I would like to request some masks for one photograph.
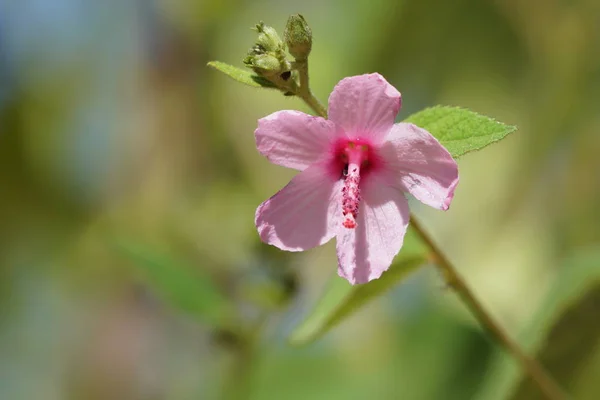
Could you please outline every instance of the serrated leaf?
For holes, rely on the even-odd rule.
[[[277,88],[273,83],[266,79],[247,70],[242,69],[219,61],[210,61],[207,65],[225,74],[231,78],[237,81],[250,86],[260,88],[260,87],[267,88]]]
[[[404,120],[427,130],[456,158],[472,151],[479,150],[502,139],[516,130],[516,126],[507,125],[469,110],[456,107],[442,106],[437,106],[425,109],[410,116]]]
[[[130,260],[132,265],[140,271],[143,278],[158,296],[175,308],[190,314],[207,323],[217,326],[227,326],[232,319],[233,313],[233,307],[210,276],[199,269],[194,269],[183,260],[167,252],[158,250],[150,246],[127,240],[122,240],[116,243],[116,250]]]
[[[413,254],[399,259],[378,279],[365,284],[353,286],[343,279],[337,276],[332,278],[323,296],[310,314],[292,333],[289,338],[289,342],[294,345],[301,345],[309,343],[319,338],[342,321],[373,299],[392,288],[425,262],[426,258],[422,255]]]

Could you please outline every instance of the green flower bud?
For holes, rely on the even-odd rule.
[[[272,52],[283,51],[284,45],[282,41],[274,28],[266,25],[262,21],[256,25],[255,29],[258,33],[258,37],[256,43],[256,45],[263,49],[265,53],[266,52]]]
[[[296,60],[306,60],[311,52],[312,44],[312,33],[306,21],[302,15],[297,14],[289,17],[284,34],[284,38],[290,53]]]
[[[267,77],[281,74],[284,70],[279,59],[271,54],[255,54],[252,49],[249,54],[243,61],[246,66],[253,69],[257,74]]]
[[[267,79],[283,90],[288,90],[294,83],[285,84],[292,76],[292,68],[290,62],[286,59],[285,45],[275,30],[261,22],[254,27],[258,34],[257,40],[254,45],[248,52],[243,61],[246,66],[254,70],[255,73]]]

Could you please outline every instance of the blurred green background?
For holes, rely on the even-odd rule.
[[[286,337],[306,317],[337,270],[333,244],[304,253],[284,253],[260,244],[254,225],[254,208],[286,183],[295,172],[271,165],[255,150],[253,133],[257,119],[282,108],[309,111],[300,100],[271,91],[248,88],[205,66],[210,59],[238,65],[256,37],[248,28],[263,20],[282,32],[289,13],[303,13],[313,30],[314,43],[310,61],[312,88],[323,101],[342,77],[378,71],[404,94],[400,120],[429,105],[459,105],[518,126],[519,131],[500,143],[459,160],[461,179],[451,210],[445,213],[411,204],[483,302],[513,336],[541,358],[562,385],[578,399],[600,399],[600,29],[599,0],[357,0],[353,1],[115,0],[0,0],[0,400],[108,399],[369,399],[541,399],[520,377],[513,361],[492,342],[429,265],[349,318],[315,343],[302,347],[288,346]]]

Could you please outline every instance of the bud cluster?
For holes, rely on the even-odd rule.
[[[292,75],[293,64],[286,57],[286,47],[294,58],[296,62],[306,62],[312,46],[312,36],[311,31],[302,15],[292,15],[288,20],[284,34],[285,43],[280,37],[274,28],[268,26],[261,22],[254,28],[258,34],[255,44],[249,51],[243,61],[246,66],[252,69],[259,75],[273,81],[288,81]]]
[[[256,73],[267,78],[279,75],[291,69],[290,63],[286,60],[285,49],[285,45],[277,33],[275,29],[260,22],[254,29],[259,33],[255,45],[249,51],[243,61],[246,66],[253,69]]]

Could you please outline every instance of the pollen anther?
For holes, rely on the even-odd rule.
[[[339,151],[337,159],[342,161],[343,167],[341,177],[344,181],[344,185],[342,189],[342,216],[343,214],[342,226],[349,229],[354,229],[357,225],[357,221],[361,199],[360,187],[361,175],[361,168],[365,173],[372,167],[370,159],[371,151],[370,146],[360,140],[356,141],[349,140],[344,143],[340,143]]]
[[[348,173],[345,177],[344,184],[342,191],[342,213],[344,217],[342,225],[346,228],[352,229],[356,227],[356,220],[358,215],[360,200],[360,189],[359,185],[360,181],[360,170],[357,164],[351,164],[348,169]]]

